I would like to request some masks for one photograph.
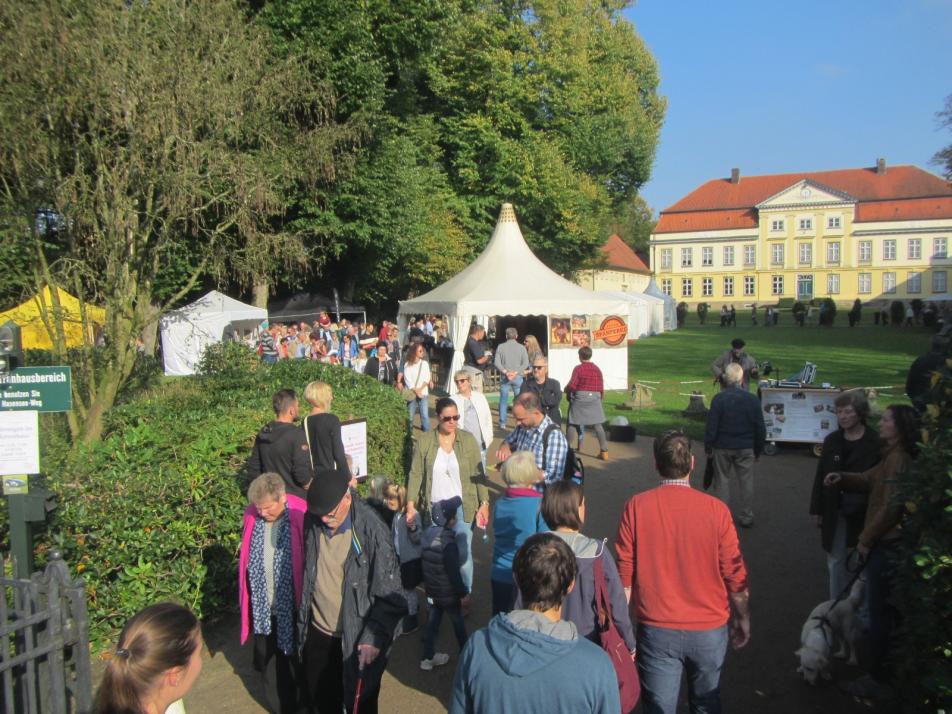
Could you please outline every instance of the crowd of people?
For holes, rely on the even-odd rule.
[[[584,490],[566,468],[568,441],[560,426],[561,386],[549,377],[543,351],[528,352],[513,330],[499,363],[515,399],[511,409],[516,424],[494,454],[506,491],[491,504],[486,456],[494,437],[492,413],[473,376],[490,361],[473,349],[466,367],[455,374],[457,394],[435,400],[435,427],[418,435],[407,480],[376,477],[361,498],[341,441],[340,421],[332,413],[333,391],[327,383],[311,382],[302,391],[311,411],[302,416],[295,390],[283,388],[272,397],[275,419],[258,432],[247,465],[249,482],[239,558],[240,637],[259,676],[267,705],[272,712],[377,712],[381,681],[395,639],[418,631],[423,601],[429,613],[420,640],[420,670],[429,671],[449,664],[451,656],[435,647],[444,615],[460,649],[449,710],[455,714],[506,711],[627,712],[640,697],[646,713],[675,713],[684,672],[692,712],[720,712],[720,675],[728,646],[743,647],[750,641],[749,588],[736,527],[753,527],[751,472],[765,441],[762,411],[747,386],[752,362],[738,339],[713,367],[722,388],[712,403],[703,446],[714,467],[709,494],[689,486],[696,464],[689,439],[677,429],[662,433],[652,444],[658,486],[631,497],[622,510],[613,546],[583,534],[588,514]],[[916,455],[917,415],[913,408],[894,404],[884,411],[876,434],[866,425],[870,406],[860,390],[841,393],[834,402],[838,428],[825,439],[809,505],[828,559],[830,599],[842,596],[860,562],[866,586],[862,617],[868,632],[867,675],[846,685],[853,694],[877,698],[890,694],[889,647],[898,617],[889,599],[902,510],[896,497],[898,479]],[[166,603],[147,608],[125,625],[96,700],[101,712],[163,712],[186,692],[201,671],[199,622],[183,607]],[[399,380],[385,369],[391,342],[376,336],[376,378],[411,390],[423,402],[430,381],[424,340],[411,341]],[[579,350],[580,362],[564,392],[590,397],[569,408],[569,420],[580,443],[603,388],[589,348]],[[473,632],[467,621],[476,580],[489,575],[493,619]],[[486,540],[494,537],[488,573],[475,573],[472,544],[475,533]],[[614,633],[616,646],[606,646],[606,633]],[[605,436],[596,429],[602,455]]]

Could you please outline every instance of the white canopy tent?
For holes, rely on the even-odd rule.
[[[198,362],[209,345],[220,342],[234,332],[251,332],[268,318],[267,310],[245,304],[214,290],[188,305],[168,313],[161,320],[160,326],[163,352],[164,370],[166,375],[190,375],[195,373]]]
[[[660,330],[655,327],[656,321],[651,320],[654,312],[662,313],[663,303],[655,298],[638,293],[611,291],[604,291],[599,294],[623,300],[628,303],[628,332],[627,339],[632,340],[655,334],[663,330],[663,323]]]
[[[663,330],[673,330],[677,329],[677,303],[676,299],[663,293],[657,285],[653,277],[644,291],[645,295],[651,296],[662,299],[664,303],[664,307]]]
[[[397,317],[402,330],[412,316],[422,314],[440,314],[448,316],[450,337],[455,348],[451,369],[447,373],[446,390],[455,392],[452,376],[463,364],[463,351],[470,326],[476,316],[605,314],[626,317],[629,312],[627,301],[587,290],[555,273],[533,254],[521,233],[512,205],[503,204],[492,238],[480,256],[462,271],[442,285],[421,296],[400,303]],[[627,347],[605,348],[593,347],[593,360],[602,370],[606,389],[626,389],[628,385]],[[576,349],[553,349],[550,343],[548,354],[550,375],[565,385],[578,361]]]

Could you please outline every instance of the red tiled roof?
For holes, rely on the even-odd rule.
[[[608,267],[624,270],[643,273],[650,274],[650,270],[643,260],[616,234],[613,234],[603,246],[601,249],[606,258]]]
[[[673,213],[662,212],[653,233],[668,233],[694,231],[757,228],[758,222],[755,209],[738,210],[716,210]]]
[[[716,179],[707,182],[662,212],[701,211],[750,208],[802,180],[807,179],[848,194],[860,201],[890,200],[939,196],[952,196],[952,186],[942,178],[914,166],[902,165],[887,168],[886,173],[878,174],[875,168],[868,168],[741,177],[735,185],[728,178]]]
[[[863,222],[869,222],[918,219],[919,220],[952,218],[952,197],[937,197],[892,201],[881,201],[857,204],[856,221]]]

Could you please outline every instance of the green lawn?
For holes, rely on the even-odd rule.
[[[851,329],[844,325],[831,328],[780,326],[774,328],[754,327],[739,318],[738,328],[720,328],[716,321],[700,326],[693,314],[683,329],[640,340],[629,347],[629,369],[631,382],[642,381],[654,389],[656,407],[637,411],[619,411],[615,407],[629,398],[627,392],[606,393],[606,417],[622,414],[638,427],[639,433],[654,434],[671,427],[683,427],[693,439],[703,436],[703,421],[688,420],[680,414],[690,401],[686,395],[693,390],[703,391],[708,407],[714,394],[710,364],[729,344],[732,338],[741,336],[747,343],[747,350],[758,362],[769,360],[783,377],[795,374],[807,360],[817,365],[816,385],[824,382],[843,387],[892,387],[880,390],[878,403],[882,407],[894,402],[908,402],[903,393],[906,375],[912,361],[928,350],[931,332],[923,328],[898,328],[867,325]],[[699,384],[680,384],[700,379]]]

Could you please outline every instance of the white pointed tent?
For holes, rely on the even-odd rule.
[[[600,291],[600,295],[613,297],[628,302],[628,330],[627,339],[633,340],[663,331],[663,317],[660,330],[657,325],[658,321],[652,321],[655,311],[660,316],[663,309],[663,302],[653,297],[642,294],[616,291]]]
[[[653,276],[643,294],[662,299],[664,303],[664,317],[663,330],[673,330],[677,329],[677,303],[676,299],[669,295],[665,295],[656,283]]]
[[[412,316],[422,314],[443,314],[449,318],[449,336],[455,347],[452,369],[448,371],[445,389],[455,391],[451,375],[462,366],[464,345],[474,316],[503,316],[595,314],[617,315],[627,319],[628,305],[626,301],[587,290],[555,273],[533,254],[521,233],[512,204],[503,204],[491,241],[476,260],[441,286],[416,298],[399,302],[398,322],[403,328]],[[623,348],[593,348],[593,360],[602,370],[606,389],[626,389],[628,385],[627,349]],[[576,349],[550,349],[548,353],[550,375],[565,385],[578,361]]]
[[[194,302],[164,315],[160,323],[165,375],[190,375],[195,373],[198,363],[207,347],[231,336],[225,331],[252,331],[268,318],[267,310],[246,304],[213,290]]]

